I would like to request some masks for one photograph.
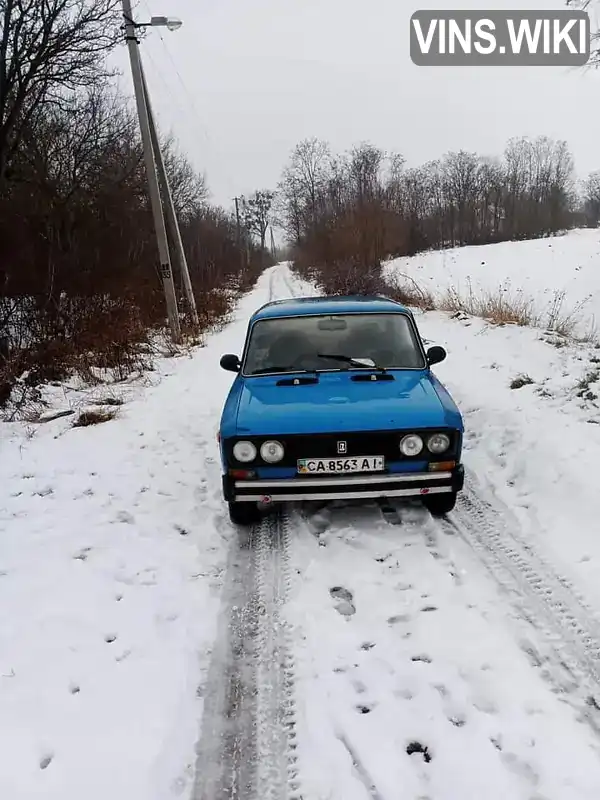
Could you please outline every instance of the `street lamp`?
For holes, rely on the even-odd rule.
[[[165,27],[170,31],[175,31],[179,29],[182,25],[182,21],[176,18],[172,17],[158,16],[153,16],[149,24],[152,26]]]
[[[122,27],[126,29],[128,25],[135,29],[151,27],[165,27],[170,31],[177,31],[183,24],[181,20],[175,17],[159,16],[155,16],[151,17],[150,22],[142,23],[134,21],[132,17],[124,13],[125,23]]]

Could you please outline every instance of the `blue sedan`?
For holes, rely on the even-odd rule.
[[[452,510],[465,479],[462,461],[463,419],[452,397],[429,368],[447,358],[445,349],[437,345],[426,350],[411,310],[394,301],[380,296],[298,298],[269,302],[251,316],[242,355],[226,354],[221,359],[221,367],[236,374],[223,409],[219,433],[224,498],[228,502],[230,518],[236,525],[251,525],[259,519],[262,511],[274,503],[343,499],[420,498],[433,515],[441,516]]]

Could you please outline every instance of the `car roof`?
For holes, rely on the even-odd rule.
[[[371,313],[400,313],[411,314],[410,310],[401,304],[383,296],[374,295],[370,296],[352,296],[332,296],[298,297],[272,301],[265,304],[254,312],[251,318],[252,322],[261,319],[291,316],[302,316],[318,314]]]

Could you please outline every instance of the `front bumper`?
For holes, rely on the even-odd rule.
[[[384,497],[421,497],[434,494],[453,493],[462,490],[464,483],[464,466],[460,464],[450,471],[442,472],[403,472],[361,475],[352,474],[332,477],[300,477],[281,479],[265,479],[237,480],[227,476],[223,476],[223,488],[225,499],[230,502],[248,502],[265,503],[347,499],[374,499]]]

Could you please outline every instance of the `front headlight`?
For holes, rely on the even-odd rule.
[[[260,454],[263,460],[269,463],[275,463],[281,461],[284,456],[284,447],[277,441],[265,441],[260,448]]]
[[[450,438],[445,434],[440,433],[432,435],[428,440],[427,445],[430,452],[434,454],[440,454],[446,451],[450,445]]]
[[[245,463],[253,461],[256,457],[257,453],[256,447],[249,441],[238,441],[233,448],[233,454],[237,461]]]
[[[399,446],[402,453],[406,456],[414,456],[419,454],[423,448],[423,441],[421,437],[415,434],[411,434],[402,438]]]

